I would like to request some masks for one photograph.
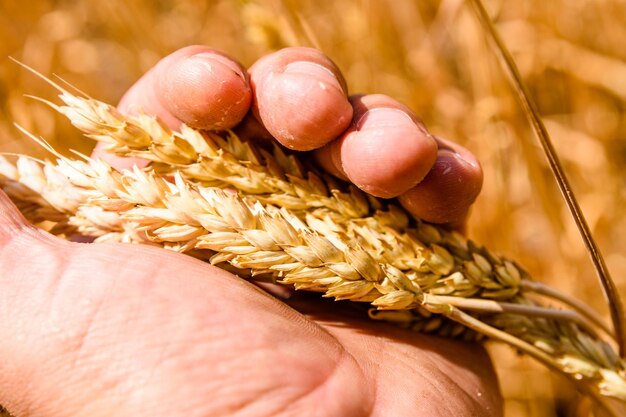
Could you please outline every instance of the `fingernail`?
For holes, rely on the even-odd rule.
[[[439,137],[434,137],[437,142],[439,151],[446,151],[450,154],[455,156],[459,161],[472,167],[473,168],[480,168],[480,164],[474,155],[468,150],[461,146],[457,145],[452,146],[448,144],[446,140]]]
[[[397,126],[399,122],[398,117],[405,119],[411,124],[415,124],[412,118],[405,112],[399,109],[381,107],[368,110],[358,117],[355,123],[355,129],[360,130],[366,124],[370,127],[380,127]]]
[[[216,64],[225,66],[233,71],[235,75],[242,79],[243,81],[247,80],[247,74],[243,70],[243,68],[231,59],[228,58],[219,54],[208,52],[203,52],[191,56],[186,59],[196,61],[204,66],[209,72],[213,72],[213,68],[212,65]]]
[[[476,158],[470,153],[464,154],[454,151],[452,153],[455,158],[462,163],[470,166],[473,168],[478,168],[479,164]]]
[[[343,90],[335,74],[329,69],[322,65],[308,61],[296,61],[288,64],[284,67],[283,72],[293,74],[302,74],[308,77],[311,77],[317,80],[319,87],[324,90],[328,88],[336,88]]]

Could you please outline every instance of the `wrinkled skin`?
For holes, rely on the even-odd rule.
[[[236,277],[192,258],[150,247],[109,244],[94,245],[64,242],[28,225],[4,194],[0,193],[0,400],[15,416],[192,416],[500,416],[503,408],[491,362],[481,346],[423,335],[365,319],[353,306],[294,295],[287,303]],[[280,92],[282,79],[264,80],[276,65],[294,61],[287,83],[302,85],[302,93],[322,97],[311,106],[324,106],[325,95],[312,91],[310,76],[330,85],[331,100],[347,100],[341,74],[316,51],[291,50],[264,58],[252,68],[250,76],[229,58],[199,46],[173,53],[132,87],[119,105],[124,112],[138,105],[163,117],[174,128],[181,120],[202,127],[235,127],[244,131],[264,131],[262,106],[280,106],[275,93],[259,99],[265,84]],[[382,105],[383,110],[368,122],[340,124],[318,136],[327,138],[309,147],[317,122],[280,127],[280,120],[265,121],[269,130],[285,132],[290,147],[300,149],[320,148],[315,158],[335,175],[359,179],[359,187],[385,191],[386,182],[395,182],[393,196],[416,192],[416,179],[394,178],[394,174],[408,176],[406,167],[398,166],[399,172],[369,172],[367,164],[360,168],[350,165],[362,149],[340,145],[345,140],[378,143],[382,133],[398,147],[400,133],[424,137],[421,125],[408,109],[384,96],[338,103],[338,110],[324,110],[334,114],[364,112],[361,106]],[[434,148],[427,137],[421,145],[410,144],[400,160],[387,149],[380,153],[396,163],[432,166],[443,151],[440,141]],[[445,163],[474,194],[480,189],[479,176],[464,150]],[[202,52],[212,71],[185,68],[185,59]],[[460,224],[473,198],[465,198],[466,206],[442,216],[443,221]],[[221,86],[213,96],[202,98],[211,83]],[[257,124],[247,112],[250,105],[262,122]],[[434,200],[427,203],[433,207],[441,196],[429,191]],[[310,63],[327,67],[309,72]],[[325,123],[329,116],[308,115]],[[408,194],[401,201],[416,204]],[[404,118],[397,128],[393,118]],[[129,161],[112,161],[119,167]],[[429,180],[437,185],[436,174]]]

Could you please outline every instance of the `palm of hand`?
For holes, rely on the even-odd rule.
[[[380,323],[369,322],[327,303],[296,301],[298,309],[308,313],[302,314],[233,275],[184,256],[151,248],[116,245],[78,245],[50,239],[37,232],[25,232],[10,240],[0,254],[0,263],[5,269],[1,280],[12,279],[15,292],[0,294],[0,313],[16,312],[0,333],[9,342],[0,347],[0,355],[17,359],[0,370],[0,401],[17,415],[122,415],[249,416],[314,415],[318,416],[423,415],[477,416],[497,414],[500,406],[493,372],[484,351],[474,346],[417,334]],[[29,251],[34,262],[11,264],[25,249]],[[45,299],[52,301],[44,306],[35,303]],[[8,339],[7,334],[24,336]]]

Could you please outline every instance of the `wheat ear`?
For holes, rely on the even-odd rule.
[[[440,327],[432,314],[444,316],[483,334],[509,343],[567,376],[600,400],[599,394],[626,400],[625,364],[610,346],[599,338],[594,328],[606,329],[591,311],[574,302],[569,303],[576,311],[539,307],[526,296],[538,287],[520,267],[455,233],[413,220],[399,208],[362,195],[357,191],[339,192],[339,184],[326,185],[318,175],[303,170],[294,157],[275,150],[274,155],[239,140],[231,133],[206,135],[185,127],[175,134],[147,115],[124,117],[109,105],[62,91],[65,106],[54,106],[91,137],[107,142],[117,154],[147,157],[154,162],[147,169],[118,172],[101,161],[60,158],[56,165],[20,158],[15,168],[3,159],[0,176],[3,189],[17,202],[30,204],[28,215],[41,222],[43,209],[55,214],[59,229],[72,228],[102,240],[157,243],[167,248],[192,254],[256,279],[271,279],[332,297],[372,303],[371,316],[403,323],[422,330],[443,329],[452,334],[464,333],[455,326]],[[249,185],[267,182],[274,186],[252,190]],[[174,160],[177,151],[185,150],[187,157]]]

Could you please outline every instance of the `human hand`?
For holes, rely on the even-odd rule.
[[[346,307],[297,298],[291,303],[298,311],[246,282],[192,258],[149,247],[108,244],[90,245],[63,242],[27,225],[6,197],[0,193],[0,355],[0,400],[14,415],[61,416],[135,415],[166,416],[274,416],[293,415],[340,416],[419,415],[484,416],[502,414],[495,376],[485,352],[478,346],[419,334],[357,317]],[[205,55],[209,65],[188,57],[208,50],[194,46],[171,55],[135,85],[123,99],[120,108],[128,112],[135,104],[162,117],[174,128],[182,120],[198,127],[219,127],[206,121],[218,111],[221,128],[237,126],[246,113],[245,96],[239,109],[226,99],[237,87],[230,61]],[[419,161],[419,155],[432,156],[433,147],[413,119],[395,110],[395,103],[373,113],[362,122],[361,133],[332,142],[334,131],[326,135],[330,144],[317,154],[322,165],[339,175],[360,179],[362,188],[396,186],[393,179],[412,186],[403,164],[429,165]],[[401,159],[388,161],[399,171],[379,174],[372,165],[350,165],[350,157],[357,157],[360,149],[342,143],[363,138],[378,147],[384,139],[394,146],[385,156],[401,150]],[[251,72],[257,98],[262,92],[263,79],[260,61]],[[296,67],[294,84],[310,94],[306,83],[314,83]],[[410,156],[399,140],[409,137],[426,142],[412,148],[417,155]],[[219,106],[209,97],[202,102],[201,95],[216,90],[224,93]],[[314,125],[296,121],[291,129],[302,128],[318,139]],[[308,138],[298,145],[297,135],[283,137],[291,147],[307,148]],[[466,182],[462,168],[441,169],[443,178],[452,169]],[[281,102],[272,103],[271,93],[266,104],[280,112]],[[257,110],[263,118],[264,97],[259,97]],[[272,132],[291,131],[268,126]],[[442,182],[443,191],[453,186]],[[332,88],[332,79],[322,81]],[[246,80],[243,71],[236,78]]]

